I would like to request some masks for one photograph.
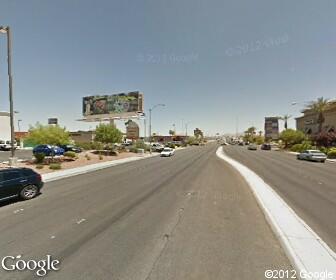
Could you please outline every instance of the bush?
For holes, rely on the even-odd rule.
[[[328,155],[328,154],[330,150],[330,148],[324,147],[319,147],[319,150],[327,155]]]
[[[289,129],[282,131],[280,135],[280,139],[284,142],[285,146],[285,148],[290,147],[296,144],[301,144],[306,138],[305,134],[302,131],[290,129]]]
[[[36,165],[36,168],[39,169],[43,169],[44,167],[44,165],[43,164],[40,164]]]
[[[133,153],[137,153],[137,149],[135,145],[134,145],[130,147],[129,150],[129,151]]]
[[[44,162],[45,156],[45,154],[43,153],[36,153],[35,155],[34,153],[35,160],[36,158],[35,162],[39,164]]]
[[[301,152],[305,150],[312,149],[312,144],[311,146],[310,142],[305,142],[301,144],[296,144],[291,147],[291,151],[296,152]]]
[[[328,153],[329,154],[327,154],[329,158],[334,159],[336,159],[336,148],[331,148]]]
[[[77,146],[83,149],[84,150],[91,150],[92,145],[93,144],[89,142],[86,142],[82,143],[76,143],[76,147]]]
[[[99,160],[103,160],[103,158],[104,158],[102,154],[99,154]]]
[[[71,158],[76,158],[76,153],[72,151],[68,151],[64,153],[64,156]]]
[[[87,154],[85,154],[85,158],[88,160],[91,160],[91,157]]]
[[[49,165],[49,169],[56,170],[57,170],[61,169],[61,164],[59,163],[52,163]]]

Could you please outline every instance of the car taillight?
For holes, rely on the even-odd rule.
[[[38,174],[37,177],[39,181],[42,181],[42,177],[41,174]]]

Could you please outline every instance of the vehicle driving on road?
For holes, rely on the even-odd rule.
[[[31,169],[27,168],[12,168],[0,170],[0,201],[10,199],[15,197],[19,197],[25,200],[31,199],[38,195],[43,185],[41,175],[37,173]]]
[[[327,157],[324,153],[318,150],[306,150],[297,155],[297,159],[301,160],[305,160],[312,161],[320,162],[324,163],[326,161]]]
[[[255,150],[253,151],[257,150],[257,145],[255,144],[251,144],[248,146],[248,150]]]
[[[164,148],[160,155],[162,156],[160,157],[169,157],[173,155],[174,155],[174,149],[170,148]]]
[[[271,150],[271,145],[266,143],[265,143],[261,145],[261,150]]]

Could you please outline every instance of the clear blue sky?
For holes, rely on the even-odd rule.
[[[137,90],[144,92],[146,109],[157,103],[166,103],[166,109],[158,108],[154,113],[153,132],[167,133],[175,122],[177,131],[182,130],[182,120],[190,123],[189,128],[199,127],[209,133],[235,132],[237,115],[240,132],[252,125],[262,130],[264,117],[290,113],[298,116],[303,105],[291,106],[292,101],[305,102],[321,96],[333,99],[336,95],[336,1],[284,0],[280,1],[264,0],[249,1],[199,0],[138,0],[134,1],[124,0],[117,1],[109,0],[28,0],[24,1],[10,0],[0,0],[0,25],[11,25],[13,32],[13,61],[15,108],[20,112],[18,118],[22,119],[22,128],[27,129],[29,124],[46,123],[48,117],[58,117],[61,124],[72,130],[87,129],[90,125],[75,121],[81,117],[81,100],[83,96],[104,93],[114,93]],[[8,100],[5,49],[5,36],[0,36],[0,110],[8,110]]]

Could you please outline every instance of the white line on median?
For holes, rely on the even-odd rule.
[[[297,271],[299,276],[300,272],[304,271],[314,273],[322,273],[326,271],[333,273],[332,278],[327,279],[336,279],[336,255],[322,239],[299,217],[296,214],[278,194],[255,173],[245,166],[229,157],[225,154],[222,147],[219,147],[216,152],[216,155],[234,167],[244,178],[251,188],[259,204],[264,212],[266,218],[275,233],[278,237],[288,257]],[[320,278],[308,278],[311,279],[322,279]]]

